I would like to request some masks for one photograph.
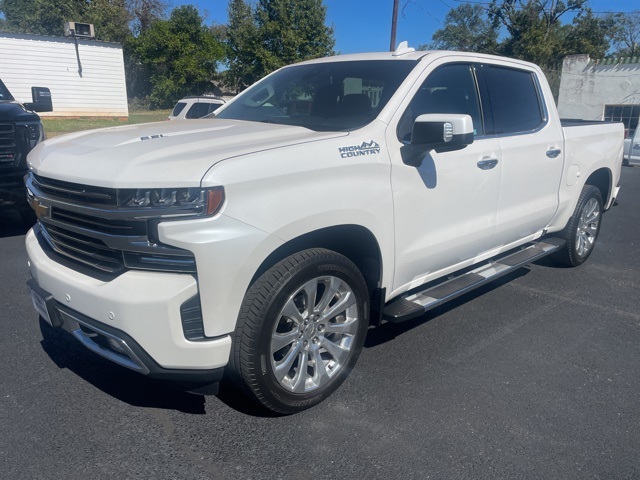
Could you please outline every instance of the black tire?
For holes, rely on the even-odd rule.
[[[312,407],[331,395],[345,380],[354,366],[362,349],[368,327],[369,301],[367,286],[360,272],[353,262],[338,253],[323,249],[309,249],[290,256],[275,265],[257,279],[245,295],[234,338],[229,368],[234,383],[267,408],[281,414],[292,414]]]
[[[566,227],[559,235],[566,240],[565,246],[553,255],[552,258],[558,265],[574,267],[584,263],[591,254],[593,250],[600,230],[603,210],[603,200],[599,189],[590,185],[585,185],[581,193],[575,210]]]
[[[628,166],[630,165],[629,160],[630,159],[624,158],[623,157],[622,165],[624,166]]]

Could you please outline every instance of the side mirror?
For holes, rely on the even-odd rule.
[[[43,87],[32,87],[32,98],[33,102],[24,104],[27,109],[36,112],[48,112],[53,111],[52,100],[51,94],[49,88]]]
[[[461,149],[468,145],[472,144],[474,140],[474,133],[473,122],[470,116],[465,114],[424,114],[416,117],[413,127],[410,145],[417,148],[424,149],[434,149],[438,152]]]

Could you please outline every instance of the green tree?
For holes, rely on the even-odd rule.
[[[151,88],[150,99],[152,107],[169,108],[179,98],[186,95],[199,95],[207,92],[211,86],[211,80],[215,74],[217,63],[224,58],[224,49],[205,25],[195,6],[187,5],[173,9],[168,20],[156,20],[136,38],[132,40],[132,50],[136,61],[148,69],[150,75],[149,80]]]
[[[78,19],[85,13],[85,6],[83,0],[62,0],[58,1],[44,0],[34,0],[30,1],[18,0],[0,0],[0,10],[5,16],[5,27],[9,32],[59,36],[64,35],[64,21],[82,21]]]
[[[231,0],[229,4],[229,24],[226,32],[227,40],[229,69],[225,75],[229,85],[239,91],[265,75],[285,65],[332,54],[334,45],[333,28],[325,25],[326,9],[320,0],[259,0],[254,11],[245,0]]]
[[[640,54],[640,11],[638,10],[625,14],[618,14],[614,16],[613,20],[615,27],[613,41],[616,47],[616,56],[627,56],[634,57]]]
[[[258,79],[255,71],[256,47],[258,31],[253,19],[254,13],[250,5],[243,0],[230,0],[228,8],[228,15],[229,19],[226,34],[227,55],[229,68],[225,74],[226,83],[237,92],[242,90]]]
[[[132,30],[135,36],[136,35],[147,30],[152,24],[155,21],[163,18],[168,6],[167,2],[160,0],[128,0],[128,4],[127,7],[133,20],[132,25]]]
[[[97,39],[113,42],[124,43],[131,34],[129,24],[132,18],[124,0],[91,0],[87,7],[81,22],[94,24]]]
[[[4,28],[9,32],[59,36],[64,35],[64,22],[73,21],[94,24],[96,29],[96,39],[105,41],[124,42],[129,33],[128,25],[130,17],[124,0],[0,0],[0,11],[5,15]]]
[[[562,57],[573,54],[588,54],[593,58],[604,58],[610,47],[612,39],[616,29],[616,17],[610,15],[602,18],[595,17],[592,13],[590,9],[586,9],[584,12],[574,18],[572,24],[565,27],[561,55]]]
[[[332,54],[335,43],[333,36],[334,29],[325,25],[326,9],[321,0],[259,0],[255,14],[259,41],[256,47],[256,66],[255,73],[259,76],[265,75],[285,65],[309,59],[318,58]]]
[[[489,10],[489,16],[497,27],[501,25],[508,31],[508,36],[499,46],[500,52],[507,56],[531,61],[545,67],[556,65],[567,51],[564,43],[570,30],[561,24],[561,17],[569,13],[573,13],[579,16],[587,13],[587,0],[510,0],[492,0]]]
[[[155,21],[164,19],[168,4],[162,0],[127,0],[127,9],[132,20],[129,24],[132,33],[123,44],[123,48],[128,98],[136,100],[131,104],[138,108],[149,108],[149,98],[152,88],[150,67],[142,62],[136,53],[136,38],[142,33],[148,30]]]
[[[480,4],[469,4],[465,3],[448,11],[443,28],[437,30],[432,37],[432,42],[428,47],[429,49],[450,50],[484,53],[495,53],[497,45],[498,30],[488,18],[485,10]],[[419,49],[426,49],[422,45]]]

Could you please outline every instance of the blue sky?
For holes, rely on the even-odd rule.
[[[393,0],[324,0],[327,10],[327,24],[331,24],[335,27],[336,51],[343,53],[353,53],[371,51],[384,51],[389,49]],[[408,40],[410,46],[416,47],[430,42],[433,32],[440,28],[449,9],[460,4],[460,0],[401,0],[398,17],[397,42]],[[172,0],[172,5],[192,4],[197,6],[202,13],[206,14],[206,23],[226,23],[228,0]],[[627,12],[640,9],[640,3],[636,0],[590,0],[589,4],[594,12]],[[491,0],[481,0],[487,3]]]

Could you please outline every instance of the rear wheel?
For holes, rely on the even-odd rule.
[[[366,283],[354,263],[338,253],[322,249],[310,249],[293,255],[278,263],[259,278],[248,291],[239,317],[230,364],[230,369],[235,382],[259,402],[275,412],[289,414],[306,409],[319,403],[337,389],[350,373],[361,351],[367,331],[369,303]]]
[[[591,254],[595,245],[600,229],[603,210],[603,203],[601,194],[599,189],[590,185],[585,185],[582,191],[576,208],[565,229],[561,232],[561,236],[566,240],[565,246],[552,257],[558,263],[567,266],[577,266],[583,263]]]

